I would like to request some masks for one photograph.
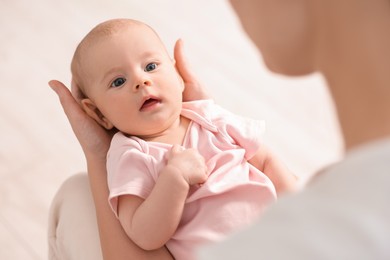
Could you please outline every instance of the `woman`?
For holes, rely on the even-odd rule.
[[[260,50],[267,66],[274,72],[292,76],[320,72],[326,80],[337,109],[340,125],[342,129],[346,151],[345,160],[330,167],[315,177],[300,194],[281,200],[264,215],[260,221],[246,231],[223,243],[202,251],[202,259],[390,259],[390,250],[388,245],[390,238],[390,196],[388,185],[390,181],[390,75],[388,71],[390,67],[390,1],[384,0],[231,0],[246,31]]]

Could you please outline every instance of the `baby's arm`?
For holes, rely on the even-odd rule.
[[[274,155],[266,146],[262,145],[258,151],[248,162],[263,172],[273,183],[275,187],[277,194],[279,195],[285,192],[292,192],[298,190],[298,178]]]
[[[152,250],[162,247],[172,236],[176,230],[181,218],[190,185],[202,183],[206,180],[207,176],[206,167],[203,157],[194,149],[183,150],[178,146],[174,146],[169,155],[167,164],[161,171],[154,187],[149,196],[144,200],[136,196],[128,195],[119,196],[118,207],[118,213],[120,222],[128,236],[139,246],[146,250]]]

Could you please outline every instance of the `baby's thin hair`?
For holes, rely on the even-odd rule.
[[[102,38],[108,37],[116,33],[122,29],[129,26],[136,25],[141,25],[146,26],[155,32],[150,26],[141,22],[136,20],[130,19],[119,18],[105,21],[95,26],[81,41],[78,45],[74,53],[71,64],[72,84],[76,84],[80,91],[79,98],[86,98],[87,96],[85,83],[82,77],[81,78],[82,73],[81,58],[83,53],[87,47],[98,40]]]

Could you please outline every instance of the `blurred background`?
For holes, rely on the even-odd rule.
[[[203,0],[146,0],[142,1],[130,0],[105,1],[101,0],[36,0],[0,0],[0,208],[0,259],[47,259],[47,222],[50,203],[61,183],[70,176],[86,170],[83,154],[73,134],[56,96],[46,84],[51,79],[58,79],[69,85],[70,79],[70,62],[77,44],[92,27],[107,19],[123,17],[138,19],[152,26],[159,34],[172,54],[175,41],[179,38],[184,39],[187,55],[195,72],[219,104],[237,114],[266,121],[267,129],[264,140],[304,182],[315,172],[339,159],[342,153],[339,128],[336,122],[333,105],[320,75],[290,79],[272,74],[264,67],[260,55],[242,30],[236,17],[228,2],[224,0],[207,1]]]

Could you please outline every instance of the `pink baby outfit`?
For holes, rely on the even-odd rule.
[[[188,196],[181,221],[176,232],[166,245],[176,259],[193,259],[195,250],[199,245],[220,241],[232,232],[244,227],[250,223],[261,214],[265,207],[276,199],[275,189],[271,181],[260,171],[247,162],[261,147],[260,137],[264,130],[263,122],[242,118],[227,111],[218,106],[211,100],[184,102],[181,115],[192,120],[188,128],[183,144],[184,148],[196,148],[204,157],[207,165],[209,177],[203,185],[191,188]],[[145,199],[151,192],[158,178],[159,172],[165,165],[164,155],[171,149],[171,145],[155,142],[147,142],[136,137],[128,137],[121,133],[117,133],[113,138],[107,159],[108,183],[110,192],[109,202],[115,214],[117,214],[117,200],[119,195],[130,194],[135,195]]]

